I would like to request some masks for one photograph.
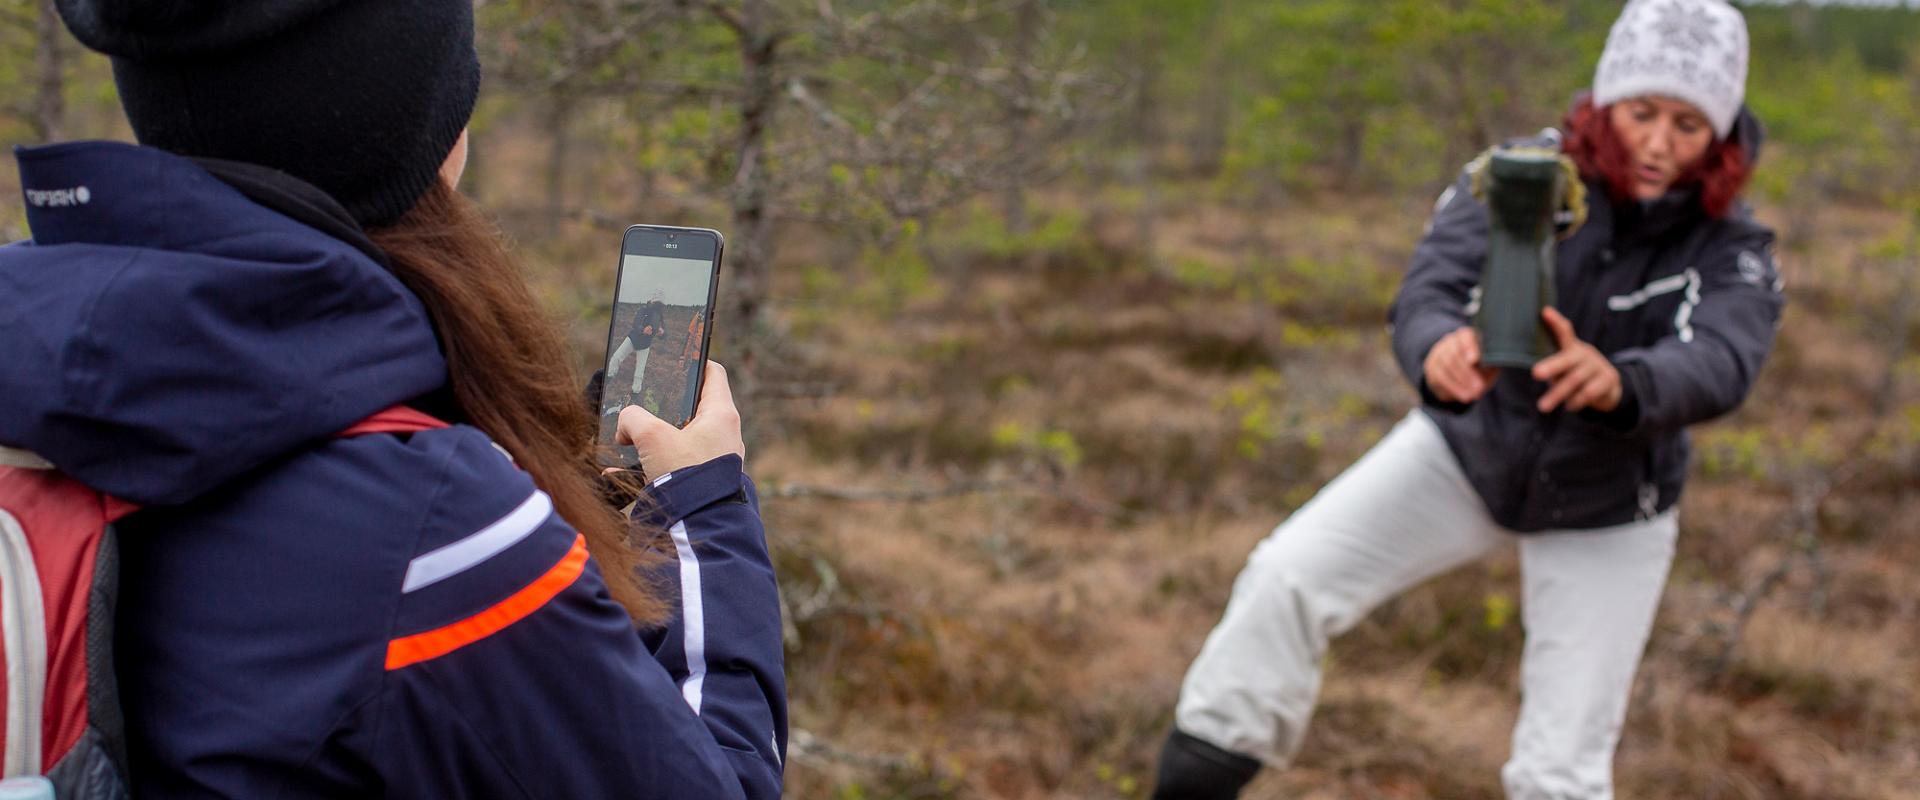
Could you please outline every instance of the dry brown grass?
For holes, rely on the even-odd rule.
[[[1274,219],[1256,220],[1198,187],[1168,189],[1159,272],[1135,254],[1131,212],[1078,192],[1047,197],[1044,206],[1085,215],[1080,234],[1010,254],[965,235],[965,220],[936,223],[926,248],[936,269],[925,287],[876,293],[877,271],[839,242],[786,230],[775,312],[786,334],[770,367],[752,470],[762,486],[937,487],[968,480],[1025,479],[1037,488],[906,503],[770,497],[763,503],[787,607],[792,722],[813,736],[788,766],[789,796],[800,798],[1143,798],[1183,672],[1223,607],[1229,585],[1255,542],[1381,436],[1413,401],[1385,348],[1384,306],[1425,214],[1425,198],[1302,198]],[[1896,283],[1894,266],[1861,255],[1901,223],[1882,211],[1837,208],[1802,226],[1817,238],[1782,248],[1792,302],[1776,353],[1746,409],[1699,431],[1695,476],[1683,502],[1681,548],[1634,696],[1616,770],[1622,798],[1885,800],[1920,799],[1920,386],[1909,365],[1892,422],[1858,448],[1892,340],[1917,331],[1887,331],[1881,319]],[[1508,554],[1442,577],[1384,605],[1332,649],[1322,705],[1295,769],[1263,775],[1250,798],[1495,798],[1517,702],[1518,621],[1490,625],[1488,605],[1518,600],[1514,559]],[[601,356],[618,230],[578,219],[548,228],[512,191],[541,170],[537,138],[500,136],[479,154],[480,190],[520,240],[543,298],[568,325],[585,367]],[[1796,485],[1851,461],[1866,467],[1822,505],[1815,559],[1789,529]],[[667,186],[664,200],[617,204],[638,221],[713,225],[720,210]],[[1786,562],[1790,566],[1757,606],[1725,671],[1716,672],[1738,600]],[[608,170],[579,193],[606,199],[624,191]]]
[[[796,626],[789,655],[795,723],[833,747],[799,754],[788,772],[793,797],[1143,797],[1183,671],[1221,609],[1230,582],[1255,541],[1382,434],[1411,401],[1386,353],[1380,305],[1418,228],[1419,210],[1375,202],[1363,209],[1298,209],[1269,225],[1287,260],[1241,263],[1232,213],[1209,207],[1167,225],[1167,246],[1225,274],[1153,273],[1134,263],[978,259],[927,295],[880,314],[789,281],[782,289],[804,312],[805,362],[782,370],[833,386],[830,395],[770,403],[778,433],[754,458],[765,485],[936,487],[960,478],[1030,475],[1092,501],[1093,511],[1042,492],[1002,492],[911,504],[772,498],[765,505]],[[1777,358],[1747,409],[1711,427],[1716,471],[1696,476],[1684,504],[1682,551],[1636,694],[1617,767],[1623,798],[1902,798],[1920,796],[1920,639],[1912,625],[1920,590],[1910,476],[1886,475],[1841,489],[1826,506],[1818,569],[1796,565],[1759,605],[1725,674],[1712,674],[1738,594],[1750,589],[1798,546],[1781,534],[1793,477],[1851,456],[1828,450],[1857,433],[1886,348],[1857,302],[1848,312],[1796,305]],[[1506,555],[1431,582],[1386,605],[1335,646],[1323,703],[1296,769],[1262,776],[1249,797],[1494,799],[1516,703],[1518,624],[1488,625],[1489,598],[1517,599],[1514,559]],[[1788,255],[1789,273],[1811,296],[1878,273],[1820,272]],[[1128,233],[1110,215],[1088,252],[1125,255]],[[839,288],[851,296],[862,268],[845,265]],[[1884,231],[1884,218],[1836,226]],[[1913,447],[1911,431],[1887,446]]]

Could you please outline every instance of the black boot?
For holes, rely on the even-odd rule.
[[[1233,800],[1260,770],[1261,763],[1254,758],[1230,752],[1184,733],[1177,729],[1171,731],[1162,748],[1152,800]]]

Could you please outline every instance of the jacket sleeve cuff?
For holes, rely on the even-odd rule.
[[[1455,415],[1470,408],[1470,404],[1443,401],[1434,394],[1425,379],[1424,364],[1428,354],[1438,341],[1467,323],[1460,319],[1442,313],[1423,313],[1408,319],[1404,327],[1395,327],[1395,344],[1399,360],[1407,378],[1417,391],[1424,406]]]
[[[1416,383],[1423,405],[1427,407],[1451,414],[1459,414],[1471,408],[1471,404],[1440,400],[1432,391],[1423,377],[1417,379]]]
[[[657,477],[646,487],[646,494],[654,502],[637,506],[635,514],[663,527],[667,527],[713,505],[727,501],[747,502],[747,480],[743,470],[743,461],[739,456],[729,454],[695,466],[683,468]]]
[[[1621,396],[1618,404],[1612,411],[1602,412],[1587,409],[1579,413],[1586,418],[1623,434],[1635,432],[1641,422],[1641,387],[1646,379],[1644,364],[1637,361],[1614,362],[1621,384]]]

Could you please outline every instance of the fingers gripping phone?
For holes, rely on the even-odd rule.
[[[612,451],[621,465],[638,463],[633,447],[614,445],[619,412],[630,405],[638,405],[678,428],[690,420],[699,400],[710,341],[712,315],[724,241],[719,231],[636,224],[623,233],[600,398],[600,442],[603,452]]]

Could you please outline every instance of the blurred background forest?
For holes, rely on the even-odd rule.
[[[1415,401],[1388,356],[1383,315],[1433,199],[1466,160],[1490,143],[1554,124],[1590,74],[1619,3],[1596,0],[481,0],[482,93],[465,190],[497,216],[588,371],[602,358],[619,231],[632,221],[717,227],[730,239],[715,341],[750,414],[752,459],[783,584],[794,732],[788,795],[800,798],[1143,797],[1181,679],[1253,543],[1372,443]],[[1920,248],[1920,6],[1891,3],[1745,5],[1754,44],[1748,99],[1771,135],[1749,198],[1777,230],[1790,304],[1776,351],[1745,408],[1698,430],[1679,556],[1633,700],[1617,768],[1623,798],[1920,798]],[[1517,700],[1517,562],[1510,555],[1443,577],[1386,605],[1334,648],[1321,708],[1296,770],[1261,778],[1256,798],[1495,798]],[[128,137],[105,61],[67,38],[45,0],[0,0],[0,143]],[[0,176],[0,235],[27,236],[13,170]]]

